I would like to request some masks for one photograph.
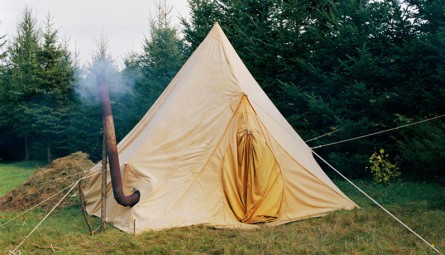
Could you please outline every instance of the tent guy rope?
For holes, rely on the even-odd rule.
[[[93,172],[88,172],[90,171],[86,170],[78,173],[77,173],[69,175],[68,175],[61,177],[55,178],[52,180],[45,182],[40,185],[42,185],[55,182],[59,180],[69,179],[67,178],[78,176],[79,173],[86,174],[90,173],[97,174]]]
[[[328,166],[338,174],[360,192],[385,212],[398,222],[412,233],[425,243],[432,249],[436,252],[441,255],[443,255],[443,253],[417,233],[398,218],[379,203],[370,196],[364,191],[356,185],[334,167],[323,158],[315,152],[316,151],[311,150],[314,155],[315,155]]]
[[[311,149],[316,149],[333,145],[347,142],[364,138],[379,134],[380,134],[396,130],[411,126],[417,125],[423,123],[438,119],[445,117],[445,114],[443,114],[438,116],[423,120],[411,123],[396,127],[384,130],[379,131],[372,133],[359,136],[356,137],[343,140],[322,145],[315,146],[313,147],[308,147]],[[289,131],[285,126],[281,125],[279,121],[272,115],[265,110],[262,106],[258,104],[254,104],[257,105],[255,106],[261,108],[266,115],[267,115],[284,129],[289,134],[295,137],[294,134]],[[305,143],[311,141],[316,140],[322,137],[331,135],[333,133],[342,129],[340,128],[335,130],[311,139],[304,141]],[[299,141],[298,137],[296,137]]]
[[[311,149],[316,149],[329,146],[347,142],[364,138],[392,131],[419,124],[437,119],[444,117],[445,117],[445,113],[444,115],[442,115],[423,120],[407,124],[393,128],[388,129],[364,135],[358,136],[356,137],[343,140],[322,145],[311,147]]]
[[[306,143],[308,142],[312,142],[310,141],[316,140],[323,137],[328,136],[329,136],[334,133],[338,131],[342,130],[341,127],[340,129],[336,129],[325,134],[315,137],[305,141]]]
[[[46,220],[49,216],[60,204],[76,186],[78,182],[79,182],[83,179],[80,179],[74,183],[69,190],[49,212],[34,228],[12,251],[10,251],[10,253],[15,254],[15,253],[20,246],[25,242],[40,225]]]
[[[88,178],[97,174],[101,173],[100,170],[88,171],[90,170],[84,170],[84,171],[73,174],[55,178],[49,181],[44,182],[39,185],[43,185],[55,182],[59,180],[62,180],[67,179],[71,177],[77,176],[80,174],[78,173],[85,174],[90,174],[88,175],[84,176]]]
[[[18,218],[32,210],[45,203],[57,195],[71,187],[74,183],[73,183],[68,186],[64,188],[56,193],[55,193],[49,197],[37,204],[28,209],[14,217],[9,220],[8,221],[1,224],[0,223],[0,227],[2,227],[13,221]],[[101,172],[97,172],[86,176],[83,178],[89,178],[100,173]]]
[[[25,211],[14,217],[8,221],[4,223],[0,224],[0,227],[4,226],[23,215],[39,206],[43,204],[60,193],[64,191],[69,188],[71,187],[69,186],[66,187],[58,192],[52,195],[46,199],[30,208]]]
[[[50,215],[63,201],[71,192],[77,185],[78,183],[84,179],[90,178],[94,175],[101,173],[99,172],[94,174],[93,174],[86,176],[85,176],[74,182],[69,186],[63,189],[54,195],[53,196],[67,189],[67,188],[71,188],[68,191],[58,202],[48,213],[34,228],[12,251],[11,249],[8,254],[21,254],[18,250],[23,243],[28,240],[28,239],[33,233]],[[12,220],[37,207],[39,204],[35,206],[16,217],[12,219]],[[40,204],[41,204],[51,198],[48,198],[48,199],[41,202]],[[11,221],[11,220],[1,225],[0,226],[2,226]]]

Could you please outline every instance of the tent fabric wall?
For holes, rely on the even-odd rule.
[[[238,152],[237,133],[244,128],[254,130],[263,145],[270,152],[265,152],[271,159],[260,163],[273,171],[276,175],[268,173],[270,177],[279,175],[283,183],[272,187],[272,199],[266,202],[274,201],[267,211],[275,212],[256,214],[259,218],[245,221],[254,223],[262,216],[271,216],[266,224],[275,225],[305,218],[319,216],[334,210],[354,208],[358,206],[341,192],[317,164],[309,148],[287,122],[254,79],[238,56],[218,24],[215,24],[209,34],[188,60],[148,112],[126,137],[118,144],[118,148],[125,193],[129,194],[135,188],[139,189],[141,196],[139,203],[131,208],[119,206],[114,200],[109,179],[107,189],[107,220],[120,229],[128,232],[186,226],[197,224],[208,224],[221,227],[254,228],[259,225],[244,223],[239,220],[227,198],[227,172],[231,164],[227,154]],[[100,217],[100,201],[101,177],[97,175],[90,179],[84,190],[88,213]],[[100,163],[89,172],[100,171]],[[137,226],[134,231],[134,220]]]

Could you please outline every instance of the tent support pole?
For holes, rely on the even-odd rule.
[[[107,179],[107,158],[106,149],[105,132],[103,135],[102,157],[102,179],[101,208],[101,216],[100,231],[105,231],[106,225],[106,205],[107,193],[106,189]]]
[[[85,220],[91,235],[92,236],[94,236],[94,232],[92,229],[92,227],[88,219],[87,213],[85,207],[85,201],[82,188],[82,181],[81,183],[82,177],[80,173],[79,175],[78,186],[79,194],[81,202],[81,206],[83,214]]]

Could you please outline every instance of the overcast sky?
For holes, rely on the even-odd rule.
[[[69,48],[73,53],[76,48],[81,64],[91,60],[91,56],[96,48],[95,42],[103,35],[108,39],[108,49],[119,65],[124,57],[131,51],[141,52],[143,37],[149,34],[149,23],[150,15],[155,16],[156,12],[154,0],[0,0],[0,36],[6,34],[8,42],[16,35],[17,24],[21,19],[26,6],[31,7],[39,27],[44,27],[46,16],[50,13],[53,18],[53,22],[61,37],[69,39]],[[179,16],[187,17],[189,13],[187,0],[167,0],[167,5],[173,8],[170,14],[173,25],[179,25]]]

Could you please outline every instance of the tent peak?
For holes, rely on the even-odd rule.
[[[222,39],[220,38],[224,38],[226,37],[225,34],[222,29],[218,22],[215,22],[211,30],[208,35],[209,35],[213,37],[219,38]]]

